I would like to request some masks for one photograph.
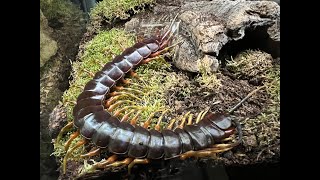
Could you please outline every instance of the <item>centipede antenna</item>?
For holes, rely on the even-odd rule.
[[[184,40],[183,42],[182,40],[178,42],[165,48],[165,50],[172,48],[184,42]]]
[[[240,108],[240,104],[241,106],[243,102],[244,102],[254,94],[261,89],[265,87],[265,85],[264,85],[262,86],[261,86],[251,92],[237,104],[228,111],[229,114],[233,113],[239,106]]]
[[[177,14],[172,21],[168,29],[165,33],[161,39],[161,43],[168,35],[168,34],[172,33],[172,34],[177,30],[178,26],[173,28],[172,28],[175,22],[175,21],[179,14]],[[179,26],[179,23],[178,24]]]
[[[178,35],[179,26],[181,21],[178,21],[175,26],[173,26],[171,27],[170,36],[169,35],[168,40],[170,40],[173,36],[174,33],[177,33]]]

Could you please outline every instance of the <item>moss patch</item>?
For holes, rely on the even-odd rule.
[[[269,69],[273,66],[272,63],[272,57],[270,54],[257,50],[248,50],[238,54],[234,59],[228,62],[226,66],[228,70],[229,70],[235,74],[238,78],[246,78],[244,79],[256,78],[259,76],[263,75]]]
[[[92,22],[101,22],[104,20],[108,23],[112,23],[114,19],[118,18],[124,20],[129,18],[130,16],[129,11],[131,10],[134,14],[142,10],[145,5],[154,3],[154,0],[136,0],[138,1],[132,0],[116,0],[118,1],[110,0],[104,0],[100,2],[93,9],[90,13],[90,17]]]
[[[221,86],[222,85],[220,79],[219,80],[216,74],[216,73],[211,72],[209,68],[207,67],[201,67],[200,70],[200,74],[197,76],[196,81],[197,82],[199,83],[201,87],[212,89],[219,90],[219,89]]]
[[[261,114],[256,117],[252,118],[247,118],[242,122],[243,126],[244,135],[247,137],[254,137],[257,143],[256,145],[251,145],[249,140],[245,138],[244,141],[245,151],[252,156],[247,158],[253,159],[257,162],[262,161],[266,161],[267,158],[271,159],[277,157],[275,154],[279,156],[280,148],[279,150],[280,142],[280,69],[278,65],[268,70],[270,71],[266,74],[268,81],[265,82],[266,87],[266,91],[270,97],[270,101],[268,106]]]

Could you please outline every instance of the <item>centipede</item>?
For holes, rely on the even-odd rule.
[[[135,164],[147,164],[154,160],[166,160],[177,158],[184,160],[191,157],[208,157],[220,152],[224,152],[230,150],[241,143],[242,136],[241,125],[236,119],[230,117],[230,113],[214,113],[212,112],[200,113],[195,124],[182,122],[175,129],[172,122],[165,128],[161,129],[158,122],[154,129],[147,129],[151,121],[145,121],[142,126],[138,125],[134,120],[130,122],[124,120],[120,120],[117,112],[113,114],[107,110],[110,105],[110,99],[107,98],[112,94],[111,90],[121,81],[125,81],[124,76],[128,74],[135,74],[134,69],[139,66],[147,63],[151,61],[156,57],[168,51],[177,44],[172,43],[179,26],[180,21],[176,23],[176,16],[166,31],[159,35],[146,38],[130,47],[126,49],[120,54],[114,57],[113,60],[105,64],[101,70],[95,73],[93,78],[84,86],[83,90],[77,98],[76,103],[73,109],[73,121],[68,123],[61,130],[57,138],[57,142],[66,130],[72,127],[77,129],[70,137],[65,144],[65,149],[66,153],[63,163],[63,172],[66,173],[66,165],[68,157],[73,151],[89,142],[93,143],[95,148],[82,157],[92,156],[104,150],[112,154],[108,157],[93,165],[93,169],[104,169],[109,167],[128,166],[129,173]],[[238,137],[235,142],[225,143],[225,140],[238,133]],[[71,148],[69,148],[72,141],[79,136],[82,138]]]

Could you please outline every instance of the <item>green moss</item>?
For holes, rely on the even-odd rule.
[[[236,56],[233,60],[227,62],[226,66],[228,70],[232,71],[237,77],[251,78],[263,75],[269,69],[273,66],[272,63],[272,57],[271,55],[261,51],[257,50],[249,50],[242,52]]]
[[[255,117],[249,118],[244,119],[241,123],[243,126],[243,131],[247,134],[244,136],[255,136],[258,143],[256,149],[261,151],[256,154],[258,159],[262,152],[272,154],[272,146],[280,144],[280,69],[279,65],[273,65],[273,59],[271,55],[261,51],[253,50],[248,50],[239,54],[232,60],[227,62],[226,66],[228,70],[232,72],[239,78],[262,78],[262,83],[265,87],[263,91],[268,95],[268,101],[261,114]],[[250,145],[245,147],[248,147],[246,148],[250,149]]]
[[[267,93],[269,94],[271,98],[272,104],[280,104],[280,69],[279,65],[275,65],[275,67],[269,69],[266,74],[266,81],[265,79],[266,89]]]
[[[201,87],[209,88],[210,89],[219,90],[222,85],[220,79],[218,79],[216,74],[214,73],[209,73],[204,72],[200,73],[196,78],[195,81],[199,83]]]
[[[64,0],[40,0],[40,7],[44,14],[48,19],[52,19],[54,18],[58,19],[62,17],[65,18],[70,18],[74,16],[74,14],[78,12],[79,10],[80,9],[70,2],[72,1]]]
[[[264,83],[266,87],[266,91],[269,96],[270,102],[268,106],[261,114],[254,118],[248,118],[243,121],[244,131],[247,131],[248,133],[256,135],[257,140],[259,148],[257,149],[268,150],[264,153],[273,153],[267,149],[272,149],[271,145],[276,145],[280,143],[280,67],[276,65],[276,66],[271,68],[267,70],[266,75],[266,79]]]
[[[200,72],[197,76],[195,80],[195,81],[199,83],[201,87],[207,88],[215,90],[219,90],[222,85],[220,79],[217,78],[217,74],[216,73],[211,71],[210,67],[207,66],[204,64],[200,66]]]
[[[131,15],[127,12],[132,9],[133,13],[135,13],[139,12],[143,8],[145,4],[151,4],[155,2],[154,0],[116,0],[118,1],[110,0],[105,0],[100,2],[94,7],[90,13],[90,17],[93,22],[97,21],[100,22],[104,20],[109,23],[111,23],[114,19],[118,18],[123,20],[129,18],[130,16]]]

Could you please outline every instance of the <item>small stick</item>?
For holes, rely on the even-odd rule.
[[[228,111],[229,114],[233,113],[241,104],[242,106],[243,101],[244,102],[254,94],[261,89],[265,87],[265,85],[261,86],[251,92],[243,99],[237,104]]]

